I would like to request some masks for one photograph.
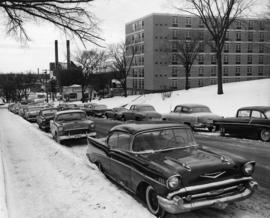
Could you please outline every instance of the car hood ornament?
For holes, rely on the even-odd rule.
[[[222,171],[224,172],[218,172],[210,173],[206,173],[202,175],[200,175],[200,177],[207,178],[215,179],[224,174],[226,171]]]

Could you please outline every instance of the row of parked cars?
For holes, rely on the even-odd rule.
[[[225,119],[212,115],[206,119],[206,114],[211,114],[210,108],[202,105],[177,105],[171,114],[164,115],[158,114],[151,105],[131,105],[129,109],[118,108],[110,109],[90,103],[84,105],[60,104],[57,108],[51,107],[41,109],[37,118],[38,125],[42,128],[50,129],[55,140],[59,142],[66,139],[83,137],[87,136],[88,145],[86,154],[90,162],[95,164],[105,175],[130,192],[138,196],[146,205],[149,211],[158,217],[162,217],[167,213],[176,214],[210,206],[219,206],[223,207],[232,202],[246,199],[252,195],[258,186],[257,182],[252,178],[255,168],[255,162],[242,158],[216,153],[197,144],[193,134],[192,128],[210,128],[218,124],[221,131],[226,133],[229,129],[225,124]],[[96,139],[95,124],[87,115],[104,117],[123,120],[135,120],[144,122],[125,122],[112,128],[106,137]],[[258,109],[257,107],[239,109],[236,119],[241,119],[241,115],[246,115],[245,119],[249,119],[250,124],[254,119],[252,113]],[[269,109],[259,108],[264,111],[261,119],[269,119]],[[195,114],[201,114],[203,118],[198,116],[194,118]]]

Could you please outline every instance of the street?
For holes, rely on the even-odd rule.
[[[29,123],[20,117],[9,112],[5,109],[0,109],[0,137],[1,151],[4,164],[4,178],[6,190],[6,200],[9,217],[84,217],[88,216],[95,217],[153,217],[135,196],[130,195],[124,190],[113,183],[98,171],[95,166],[88,162],[85,156],[86,148],[86,140],[66,142],[65,145],[59,145],[53,141],[50,134],[40,131],[36,124]],[[199,143],[212,149],[217,149],[222,151],[244,156],[257,161],[257,169],[254,177],[259,182],[260,186],[256,193],[250,198],[244,201],[234,203],[230,205],[224,210],[216,208],[207,208],[179,215],[168,215],[165,217],[204,218],[211,217],[215,218],[236,217],[243,217],[257,218],[269,217],[270,205],[269,207],[270,195],[269,187],[267,181],[269,174],[269,154],[267,144],[259,141],[225,138],[214,135],[204,135],[196,133],[196,138]],[[99,119],[95,119],[96,127],[99,136],[104,136],[110,128],[120,122],[111,120]]]

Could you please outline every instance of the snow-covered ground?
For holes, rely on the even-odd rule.
[[[50,134],[42,132],[34,125],[0,107],[0,147],[1,151],[0,160],[0,218],[34,218],[39,217],[58,218],[91,217],[95,218],[128,217],[153,217],[144,207],[122,189],[120,189],[108,180],[97,170],[95,166],[89,163],[84,155],[86,146],[70,148],[55,143],[51,138]],[[270,105],[270,79],[263,80],[224,84],[224,95],[217,95],[215,86],[172,92],[170,98],[162,98],[162,94],[154,94],[138,96],[118,97],[97,101],[112,107],[135,103],[151,103],[160,113],[168,113],[176,104],[187,103],[201,103],[209,106],[213,112],[225,116],[233,116],[239,107],[250,105]],[[269,190],[260,189],[251,199],[233,205],[225,211],[219,211],[208,209],[180,216],[201,218],[211,217],[259,218],[270,217],[269,196]]]
[[[217,95],[217,86],[215,85],[198,88],[187,90],[183,90],[175,91],[171,93],[171,97],[163,98],[161,93],[138,96],[118,97],[96,100],[94,102],[105,104],[110,108],[127,104],[129,105],[133,103],[145,103],[153,105],[158,112],[163,113],[169,113],[173,109],[175,105],[179,104],[188,103],[196,103],[203,104],[209,106],[212,112],[226,117],[231,116],[235,116],[236,110],[241,107],[246,106],[253,106],[257,105],[266,106],[270,106],[270,79],[261,79],[263,80],[248,81],[242,82],[228,83],[224,84],[224,95]]]

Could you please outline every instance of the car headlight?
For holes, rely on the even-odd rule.
[[[181,183],[181,179],[180,175],[176,175],[172,176],[167,179],[167,183],[166,183],[168,188],[171,189],[176,189],[180,187]]]
[[[244,174],[245,175],[249,176],[252,175],[255,169],[255,162],[248,162],[244,164],[242,168],[242,170]]]
[[[63,126],[59,126],[58,130],[61,132],[64,130]]]
[[[94,129],[95,127],[95,125],[96,124],[92,123],[89,125],[89,129]]]

